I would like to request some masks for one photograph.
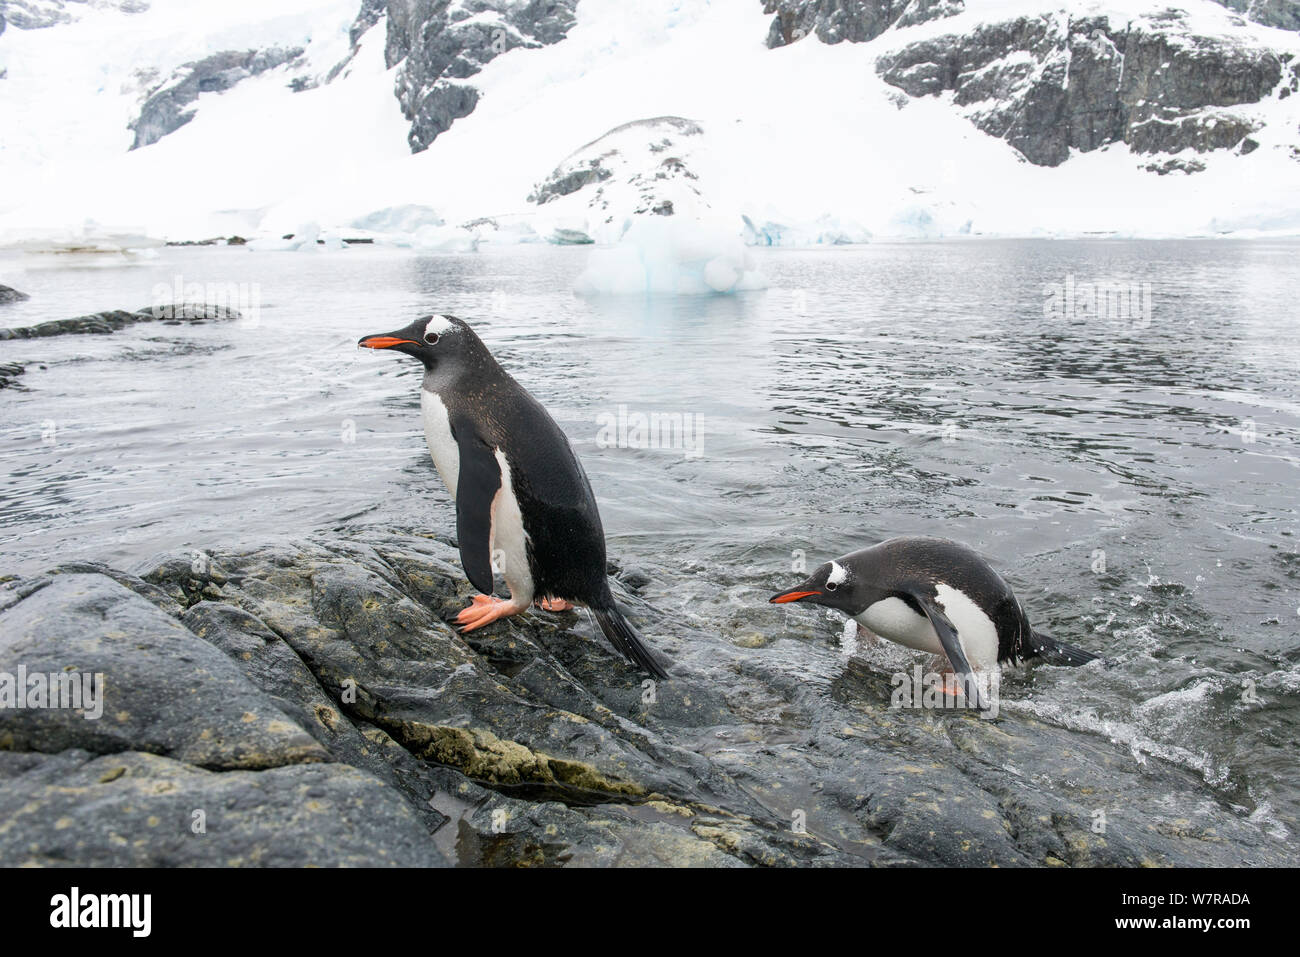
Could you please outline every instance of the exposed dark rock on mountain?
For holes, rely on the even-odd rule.
[[[0,708],[0,814],[22,826],[0,829],[0,854],[15,864],[247,864],[694,865],[1262,865],[1296,863],[1295,851],[1216,798],[1195,774],[1152,759],[1142,766],[1110,742],[1008,713],[988,722],[965,712],[890,711],[886,679],[839,660],[810,633],[767,640],[759,653],[645,607],[622,583],[654,581],[653,567],[620,576],[615,586],[646,634],[675,662],[672,680],[652,685],[605,646],[585,617],[531,613],[462,637],[445,622],[470,596],[452,545],[434,538],[367,533],[359,537],[165,553],[129,573],[81,562],[0,585],[0,673],[104,674],[102,717],[90,721],[77,709]]]
[[[391,67],[401,62],[395,90],[405,116],[413,123],[408,138],[413,153],[424,150],[457,119],[469,115],[478,101],[479,91],[466,81],[498,55],[520,47],[536,48],[563,40],[574,23],[575,0],[387,0],[386,63]]]
[[[765,13],[775,14],[767,39],[768,47],[782,46],[812,35],[827,43],[870,41],[895,24],[902,27],[955,15],[965,10],[964,0],[762,0]],[[1300,30],[1300,0],[1214,0],[1222,5],[1258,23],[1290,30]],[[1044,15],[1054,12],[1049,5],[1044,5]]]
[[[1293,85],[1296,72],[1271,51],[1236,39],[1190,35],[1179,11],[1114,26],[1105,17],[1065,20],[1052,16],[1024,17],[1002,23],[981,25],[967,35],[948,35],[914,43],[879,58],[876,67],[884,79],[915,97],[954,91],[955,101],[981,130],[1005,139],[1034,164],[1054,166],[1067,160],[1071,148],[1087,151],[1115,142],[1126,142],[1137,152],[1177,152],[1188,147],[1201,151],[1235,146],[1258,125],[1250,116],[1222,109],[1261,101],[1283,81]]]
[[[5,304],[27,300],[31,297],[29,295],[6,285],[0,284],[0,304]]]
[[[27,30],[47,28],[58,24],[70,22],[83,10],[91,6],[91,0],[0,0],[0,33],[6,18],[15,28]],[[93,5],[99,7],[113,7],[125,13],[141,12],[149,8],[148,0],[93,0]]]
[[[764,13],[775,14],[767,39],[767,45],[773,49],[812,35],[826,43],[871,41],[895,23],[905,26],[954,15],[964,10],[964,0],[830,0],[764,0]]]
[[[195,322],[211,320],[241,319],[241,314],[236,310],[220,306],[190,303],[174,306],[170,304],[145,307],[135,311],[111,310],[63,320],[52,320],[28,327],[0,329],[0,340],[40,338],[68,334],[108,334],[138,323],[160,321],[166,323]]]
[[[1160,15],[1115,24],[1106,17],[1071,18],[1056,11],[994,23],[981,23],[968,30],[917,41],[878,58],[877,71],[888,82],[917,97],[955,92],[955,101],[981,130],[1007,140],[1033,164],[1055,166],[1067,160],[1070,148],[1086,151],[1122,141],[1138,152],[1204,151],[1235,147],[1260,126],[1256,118],[1221,109],[1258,103],[1284,82],[1286,90],[1295,90],[1296,71],[1277,54],[1244,37],[1196,35],[1181,10],[1171,9]],[[764,10],[774,14],[767,45],[781,46],[812,35],[827,43],[870,41],[892,26],[903,27],[964,12],[961,0],[766,0]],[[1300,30],[1300,3],[1295,0],[1220,0],[1224,5],[1266,25]]]
[[[202,93],[219,92],[229,89],[242,80],[294,61],[304,53],[301,47],[282,48],[275,47],[264,50],[227,51],[185,64],[175,70],[168,79],[153,87],[138,117],[128,125],[136,134],[131,150],[151,145],[192,120],[197,108],[193,105]]]
[[[704,132],[698,124],[689,119],[668,116],[635,121],[623,124],[577,150],[558,165],[544,181],[536,186],[528,201],[543,205],[594,185],[586,206],[598,215],[610,207],[605,185],[631,192],[631,202],[619,202],[619,209],[628,208],[636,213],[673,214],[675,206],[684,199],[699,198],[699,191],[693,183],[699,177],[689,167],[693,140]]]
[[[1262,24],[1289,30],[1300,30],[1300,0],[1215,0],[1227,8],[1243,14],[1249,19]]]
[[[355,48],[364,34],[381,20],[385,14],[388,6],[387,0],[362,0],[361,7],[350,28],[349,37],[351,44]]]

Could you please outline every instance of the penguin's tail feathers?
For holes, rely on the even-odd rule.
[[[612,602],[603,608],[590,607],[603,633],[612,646],[631,662],[657,679],[667,680],[668,676],[661,665],[657,662],[636,631],[616,605]]]
[[[1049,664],[1064,666],[1079,666],[1100,658],[1100,656],[1065,642],[1059,641],[1037,631],[1032,631],[1030,643],[1031,657],[1039,659]]]

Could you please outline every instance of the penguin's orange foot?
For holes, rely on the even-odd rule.
[[[477,595],[473,597],[471,606],[461,611],[456,620],[463,634],[485,626],[499,619],[517,614],[525,610],[527,606],[518,604],[511,600],[505,600],[485,595]]]
[[[942,689],[945,695],[954,698],[964,697],[966,690],[963,682],[954,672],[946,672],[941,675],[942,683]]]
[[[543,598],[534,603],[539,607],[549,612],[561,612],[568,611],[574,608],[573,603],[563,599],[553,598]]]

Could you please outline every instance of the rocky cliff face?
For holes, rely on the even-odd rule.
[[[1290,30],[1300,30],[1300,0],[1215,0],[1229,9],[1243,14],[1250,20],[1269,26]]]
[[[386,62],[390,67],[401,63],[395,90],[404,114],[412,123],[408,139],[413,153],[423,151],[458,118],[470,115],[478,101],[479,91],[467,80],[498,55],[522,47],[537,47],[561,41],[574,23],[575,0],[387,0],[387,23]],[[375,2],[365,0],[357,24],[377,15]]]
[[[263,50],[227,51],[184,64],[176,69],[168,78],[152,87],[138,117],[128,125],[136,135],[131,150],[150,145],[192,120],[196,111],[195,102],[202,93],[221,92],[248,78],[294,61],[304,53],[301,47],[282,48],[274,47]]]
[[[961,13],[965,8],[962,0],[812,0],[764,0],[764,12],[775,15],[766,40],[769,47],[783,46],[811,35],[826,43],[870,41],[895,24],[907,26]]]
[[[826,43],[865,42],[873,39],[895,24],[904,27],[959,14],[967,9],[964,0],[763,0],[764,12],[775,15],[768,36],[769,48],[784,45],[812,35]],[[1300,0],[1212,0],[1258,23],[1289,30],[1300,30]],[[1044,4],[1044,12],[1049,12],[1049,4]]]
[[[1075,19],[1051,14],[981,26],[966,35],[948,35],[911,44],[878,59],[876,68],[885,80],[915,97],[953,92],[955,102],[981,130],[1006,140],[1034,164],[1054,166],[1067,160],[1071,149],[1086,151],[1120,141],[1140,153],[1219,150],[1241,145],[1261,122],[1249,112],[1230,108],[1259,103],[1283,85],[1296,89],[1296,68],[1271,50],[1232,38],[1196,36],[1187,30],[1183,14],[1172,10],[1163,15],[1115,25],[1106,17]]]
[[[81,11],[90,8],[105,8],[116,9],[126,13],[140,12],[149,9],[148,0],[0,0],[0,33],[5,20],[18,29],[41,29],[74,20]]]
[[[1249,107],[1272,97],[1285,97],[1297,89],[1296,63],[1288,52],[1277,53],[1245,33],[1199,34],[1185,11],[1173,9],[1120,22],[1106,16],[1076,17],[1061,9],[1004,20],[975,22],[963,29],[906,43],[906,30],[898,34],[898,44],[877,59],[876,69],[884,80],[914,97],[948,94],[979,129],[1006,140],[1034,165],[1056,166],[1068,159],[1071,149],[1087,151],[1122,141],[1141,154],[1238,148],[1247,153],[1256,145],[1249,137],[1263,122]],[[960,2],[916,0],[904,5],[856,0],[769,0],[767,9],[775,15],[767,43],[776,47],[812,35],[827,43],[868,41],[895,24],[899,27],[963,13]],[[1300,26],[1300,2],[1230,0],[1224,4],[1261,23],[1293,29]]]

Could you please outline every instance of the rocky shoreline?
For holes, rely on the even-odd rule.
[[[445,622],[471,596],[452,543],[435,537],[362,533],[350,536],[173,552],[127,572],[80,562],[0,584],[0,673],[102,673],[102,716],[92,721],[77,709],[0,708],[0,850],[12,864],[520,866],[1201,865],[1295,865],[1296,857],[1187,771],[1152,759],[1143,764],[1107,741],[1006,712],[993,722],[960,712],[891,711],[885,678],[840,658],[812,633],[781,636],[756,649],[667,617],[636,597],[656,571],[625,569],[615,577],[621,602],[671,664],[672,680],[651,686],[604,644],[584,615],[535,612],[462,637]],[[1106,813],[1104,835],[1094,828],[1098,808]]]
[[[175,305],[169,303],[161,306],[148,306],[135,310],[107,310],[73,318],[43,322],[33,326],[9,328],[0,328],[0,340],[41,338],[69,334],[110,334],[132,325],[148,322],[161,322],[165,324],[190,323],[213,320],[237,320],[243,317],[237,310],[219,306],[196,303],[183,303]]]

